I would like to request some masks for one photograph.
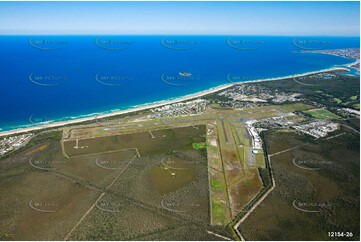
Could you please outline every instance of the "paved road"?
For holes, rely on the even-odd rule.
[[[248,149],[248,165],[254,165],[255,163],[255,157],[253,153],[252,152],[253,150],[252,146],[249,146]]]

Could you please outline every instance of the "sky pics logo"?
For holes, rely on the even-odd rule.
[[[55,165],[63,164],[67,163],[63,160],[49,160],[37,159],[32,157],[32,158],[29,159],[29,165],[33,167],[34,168],[41,170],[49,171],[56,170]]]
[[[179,51],[183,51],[192,50],[196,48],[200,43],[200,41],[192,39],[185,37],[179,38],[181,37],[163,37],[160,41],[161,45],[166,48],[172,50]]]
[[[292,42],[294,46],[302,50],[310,50],[308,51],[314,50],[318,50],[332,48],[332,42],[330,41],[324,40],[320,38],[308,37],[293,37]]]
[[[307,213],[319,213],[323,210],[322,209],[328,208],[333,206],[333,204],[329,202],[309,202],[299,201],[296,199],[295,199],[292,204],[294,208],[298,210],[299,211]]]
[[[236,50],[245,51],[254,51],[259,49],[266,45],[266,43],[263,39],[259,38],[246,38],[242,37],[238,36],[240,37],[228,37],[226,41],[226,44],[230,47]]]
[[[114,51],[120,51],[125,50],[129,48],[134,45],[134,41],[129,39],[128,37],[117,36],[113,36],[111,37],[97,37],[95,40],[95,44],[100,48],[105,50]]]
[[[43,213],[54,213],[60,208],[60,204],[56,202],[52,201],[37,201],[33,199],[28,202],[28,205],[32,210]]]
[[[310,160],[302,160],[294,158],[292,162],[295,166],[301,169],[306,170],[316,171],[317,170],[324,169],[325,167],[333,164],[331,161]]]
[[[134,79],[136,79],[132,76],[130,75],[126,75],[120,74],[122,75],[116,74],[105,74],[97,73],[94,78],[95,78],[96,82],[103,85],[112,87],[116,87],[125,86],[131,84]]]
[[[60,75],[56,74],[50,74],[52,73],[46,74],[42,74],[30,73],[28,77],[28,80],[32,83],[39,86],[46,87],[53,87],[58,86],[63,82],[69,79],[67,76]]]
[[[45,38],[43,37],[32,37],[28,39],[28,44],[35,49],[39,50],[48,51],[53,51],[58,50],[69,44],[69,42],[60,37],[50,37]]]

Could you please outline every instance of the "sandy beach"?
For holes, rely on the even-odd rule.
[[[88,117],[71,120],[62,121],[49,123],[45,124],[41,124],[34,126],[25,128],[21,128],[7,131],[0,131],[0,137],[10,135],[40,130],[49,128],[53,128],[60,127],[66,125],[79,123],[93,120],[96,118],[100,119],[128,113],[140,111],[174,103],[202,97],[203,96],[226,89],[234,85],[251,83],[260,82],[280,80],[285,79],[305,76],[324,72],[333,71],[343,70],[348,71],[348,69],[343,67],[333,67],[331,68],[323,69],[318,71],[308,72],[300,74],[284,76],[280,77],[260,79],[251,81],[227,84],[219,86],[203,91],[181,97],[152,103],[150,104],[146,104],[124,110],[118,111],[102,114],[96,114],[92,116]]]

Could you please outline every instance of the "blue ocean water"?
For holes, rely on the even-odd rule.
[[[270,78],[304,73],[347,64],[355,60],[329,55],[299,52],[306,50],[347,48],[359,48],[359,37],[299,37],[223,36],[143,36],[0,36],[0,131],[35,125],[42,123],[65,120],[123,109],[143,104],[175,98],[232,82],[247,81],[263,78]]]

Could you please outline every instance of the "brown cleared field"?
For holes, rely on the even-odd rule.
[[[200,135],[204,134],[205,130],[204,126],[197,126],[193,127],[168,129],[161,131],[150,131],[157,137],[153,139],[151,135],[148,131],[144,132],[126,134],[111,136],[99,137],[87,139],[82,139],[77,142],[76,140],[68,141],[63,141],[65,154],[71,157],[93,154],[98,154],[103,153],[137,148],[141,154],[149,152],[154,153],[165,151],[174,150],[180,147],[189,148],[192,144],[192,140],[182,139],[182,137],[190,136],[194,137],[194,142],[199,142],[201,139]]]

